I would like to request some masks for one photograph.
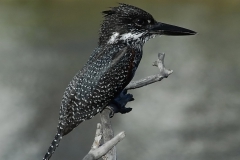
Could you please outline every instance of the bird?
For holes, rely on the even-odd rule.
[[[133,78],[142,58],[143,50],[143,46],[148,40],[161,35],[177,36],[192,35],[196,34],[196,32],[188,29],[160,22],[156,21],[151,14],[139,8],[129,4],[119,3],[119,5],[103,12],[103,21],[100,27],[98,45],[92,53],[84,66],[72,79],[64,92],[60,107],[59,118],[59,122],[57,128],[57,132],[48,150],[43,159],[44,160],[49,160],[59,144],[61,139],[81,123],[90,119],[103,110],[120,94]]]

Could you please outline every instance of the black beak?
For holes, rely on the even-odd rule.
[[[196,33],[196,32],[191,30],[176,26],[163,23],[159,22],[158,22],[152,26],[150,30],[151,33],[156,34],[164,35],[175,36],[180,36],[191,35],[195,35]]]

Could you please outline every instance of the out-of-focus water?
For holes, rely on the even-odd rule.
[[[124,115],[115,115],[113,119],[114,132],[125,131],[127,136],[122,142],[117,145],[118,159],[162,159],[170,160],[174,159],[209,160],[235,160],[240,159],[240,87],[239,83],[240,75],[240,22],[240,2],[236,0],[224,1],[225,0],[215,1],[152,1],[130,1],[124,2],[138,6],[150,12],[157,20],[191,29],[198,32],[197,36],[185,37],[160,37],[150,41],[145,45],[143,59],[134,79],[158,73],[157,68],[152,67],[152,62],[156,60],[158,52],[166,52],[165,64],[167,68],[175,70],[173,74],[161,82],[153,84],[143,88],[132,91],[136,100],[127,105],[134,109],[131,113]],[[68,83],[77,71],[82,67],[97,44],[98,31],[102,18],[101,11],[117,5],[117,2],[89,1],[49,1],[45,0],[37,1],[15,1],[0,1],[0,101],[1,105],[0,118],[1,131],[0,136],[0,159],[8,160],[21,159],[41,159],[45,153],[55,133],[58,118],[59,106],[63,92]],[[95,132],[96,124],[100,120],[97,115],[93,120],[85,122],[63,139],[59,147],[53,156],[52,160],[70,159],[75,160],[80,159],[87,153],[91,146]]]

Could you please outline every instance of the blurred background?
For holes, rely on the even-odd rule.
[[[158,73],[158,69],[151,66],[157,57],[158,52],[166,53],[165,62],[166,68],[175,70],[172,75],[160,82],[129,92],[134,95],[135,101],[128,104],[134,110],[128,114],[123,115],[117,114],[112,119],[115,134],[125,130],[126,135],[125,139],[117,145],[118,160],[136,159],[141,160],[149,159],[158,160],[236,160],[240,159],[240,31],[240,0],[204,0],[200,1],[194,0],[176,0],[106,1],[28,0],[0,0],[0,6],[0,143],[0,160],[26,160],[41,159],[45,153],[56,132],[60,102],[65,88],[78,70],[84,65],[92,51],[97,46],[98,36],[98,31],[102,18],[101,11],[106,10],[110,7],[118,5],[117,2],[123,2],[137,6],[151,13],[159,21],[184,27],[198,32],[197,36],[181,37],[170,37],[162,36],[148,42],[144,47],[144,54],[139,68],[134,79],[137,80],[146,76]],[[93,119],[83,123],[71,133],[64,137],[51,160],[78,160],[83,158],[89,150],[92,144],[97,122],[101,122],[98,115]]]

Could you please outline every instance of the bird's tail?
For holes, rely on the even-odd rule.
[[[47,152],[44,157],[43,160],[49,160],[54,152],[58,146],[60,142],[61,138],[62,139],[63,134],[63,130],[59,125],[57,128],[57,132],[54,138],[54,139],[50,145],[50,147],[49,147]]]

